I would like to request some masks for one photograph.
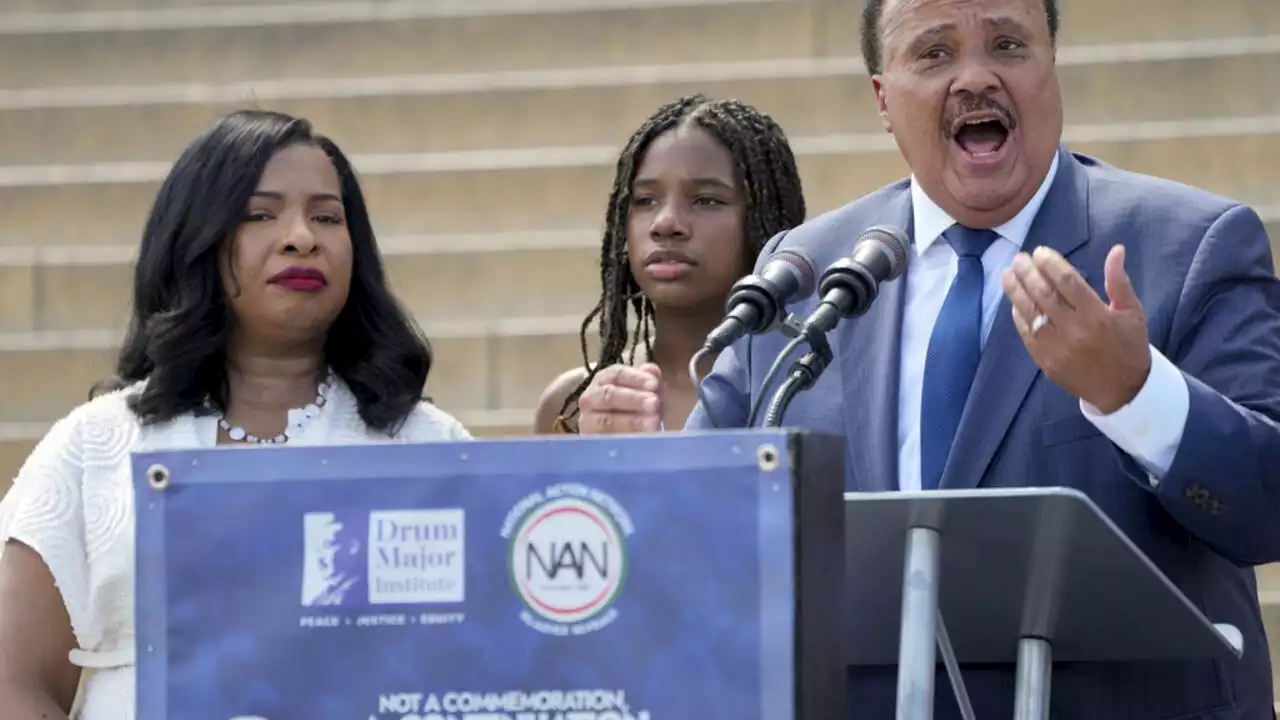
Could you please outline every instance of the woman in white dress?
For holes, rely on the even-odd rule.
[[[0,719],[68,718],[83,671],[87,670],[78,716],[84,720],[129,720],[134,717],[134,521],[130,471],[130,452],[232,444],[340,444],[468,439],[459,422],[420,398],[432,360],[429,344],[389,291],[361,191],[348,160],[332,142],[313,133],[307,121],[269,112],[245,111],[225,117],[186,148],[163,183],[145,228],[134,278],[133,316],[113,382],[53,426],[23,466],[0,506]]]

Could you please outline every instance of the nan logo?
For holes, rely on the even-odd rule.
[[[602,491],[577,484],[555,485],[526,497],[511,510],[503,527],[502,536],[508,539],[508,567],[514,591],[526,607],[520,616],[532,628],[553,635],[578,635],[599,630],[616,619],[618,612],[613,605],[622,590],[628,569],[627,537],[635,532],[628,515],[612,497]]]
[[[462,603],[465,595],[465,540],[464,511],[460,509],[399,509],[359,513],[310,512],[303,515],[304,553],[301,601],[304,607],[398,604]]]

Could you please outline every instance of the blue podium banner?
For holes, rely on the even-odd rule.
[[[702,720],[786,720],[796,717],[796,504],[786,432],[749,431],[644,437],[521,439],[440,444],[217,449],[135,454],[138,690],[139,720]]]

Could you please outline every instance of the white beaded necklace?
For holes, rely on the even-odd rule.
[[[224,415],[218,419],[218,426],[227,433],[232,441],[266,445],[286,443],[305,427],[306,423],[318,417],[322,409],[327,403],[328,395],[333,385],[333,378],[331,374],[318,385],[316,397],[312,403],[300,408],[288,410],[286,428],[284,432],[272,438],[261,438],[247,432],[243,427],[230,425]]]

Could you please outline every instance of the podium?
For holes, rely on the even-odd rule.
[[[845,681],[841,632],[843,593],[843,444],[837,439],[788,430],[323,447],[226,448],[134,454],[138,719],[531,720],[658,720],[720,716],[748,720],[843,720]]]
[[[845,494],[845,510],[849,629],[846,651],[849,665],[898,665],[897,720],[931,720],[939,645],[959,662],[1017,664],[1015,720],[1048,720],[1052,661],[1112,661],[1237,658],[1242,654],[1241,635],[1235,627],[1212,624],[1082,492],[1065,488],[1027,488]]]

